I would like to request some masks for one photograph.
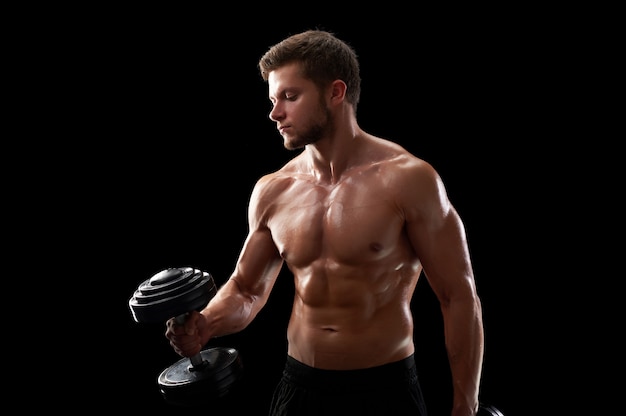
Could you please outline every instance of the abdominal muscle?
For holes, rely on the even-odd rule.
[[[373,367],[404,359],[414,352],[413,337],[413,323],[410,308],[410,300],[404,297],[412,291],[398,286],[388,288],[382,293],[376,294],[361,284],[348,284],[351,290],[352,300],[342,303],[329,301],[328,295],[313,299],[298,292],[298,280],[296,277],[296,293],[292,312],[287,330],[288,344],[288,355],[312,367],[323,369],[347,370]],[[302,299],[310,299],[309,304]],[[398,285],[405,286],[406,282]]]

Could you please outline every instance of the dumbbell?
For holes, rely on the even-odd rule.
[[[243,368],[240,356],[236,349],[227,347],[216,347],[205,349],[191,357],[181,359],[161,372],[157,380],[161,394],[168,403],[184,406],[192,406],[220,398],[228,394],[243,375]],[[173,317],[180,323],[184,323],[187,313],[195,310],[200,311],[218,291],[211,274],[191,267],[181,267],[162,270],[140,284],[129,301],[129,306],[135,321],[139,323],[154,323],[163,322]]]
[[[479,407],[479,409],[476,416],[504,416],[502,412],[497,409],[496,407],[482,403],[481,403]]]

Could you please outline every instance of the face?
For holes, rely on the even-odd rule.
[[[279,131],[283,138],[285,148],[292,150],[304,147],[305,145],[315,143],[332,132],[332,118],[324,97],[313,82],[298,75],[298,64],[290,64],[271,72],[268,77],[269,97],[273,107],[269,115],[270,119],[276,123]]]

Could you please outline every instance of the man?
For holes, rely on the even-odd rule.
[[[262,77],[268,84],[272,107],[269,117],[274,121],[287,149],[304,149],[280,169],[259,179],[253,189],[248,208],[249,231],[231,276],[202,311],[190,313],[184,327],[169,319],[165,335],[180,356],[195,356],[211,338],[239,332],[247,327],[265,305],[284,262],[294,277],[295,295],[287,332],[288,348],[285,368],[272,400],[270,415],[427,415],[417,375],[410,300],[422,271],[440,302],[453,386],[452,416],[474,416],[478,409],[483,353],[482,309],[477,292],[463,223],[448,198],[441,179],[433,167],[393,142],[372,135],[360,129],[356,116],[360,93],[359,64],[354,49],[327,31],[312,30],[291,36],[270,48],[258,62]]]

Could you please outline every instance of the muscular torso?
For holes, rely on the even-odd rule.
[[[340,181],[334,184],[319,182],[312,175],[290,172],[278,173],[272,182],[272,201],[267,203],[267,226],[280,253],[295,278],[295,295],[292,313],[288,327],[288,354],[310,366],[329,369],[349,369],[375,366],[404,358],[413,352],[413,327],[410,302],[421,268],[406,235],[403,213],[397,203],[398,192],[411,192],[398,189],[394,177],[398,160],[387,160],[354,168],[345,172]]]

